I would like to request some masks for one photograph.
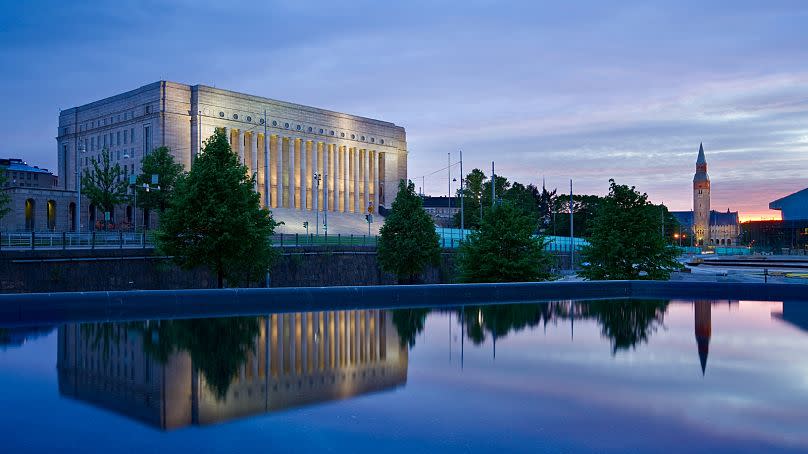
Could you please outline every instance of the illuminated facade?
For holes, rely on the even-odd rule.
[[[121,164],[127,175],[139,174],[141,159],[157,146],[168,146],[177,161],[188,169],[208,138],[218,129],[225,133],[234,151],[257,182],[256,189],[261,195],[262,205],[278,209],[283,220],[283,210],[310,212],[327,210],[338,213],[366,213],[368,208],[391,203],[396,194],[398,181],[407,177],[407,149],[405,129],[395,124],[206,86],[160,81],[124,93],[60,112],[57,142],[60,183],[65,190],[75,190],[75,172],[88,168],[93,157],[98,158],[103,149],[109,150],[114,163]],[[75,161],[76,149],[86,150]]]
[[[67,325],[59,328],[57,363],[60,393],[125,415],[163,429],[209,424],[326,401],[348,398],[370,392],[392,389],[407,382],[408,350],[402,344],[389,312],[376,310],[354,310],[305,313],[275,314],[258,318],[258,334],[240,362],[223,395],[215,390],[189,352],[174,348],[161,362],[159,353],[149,353],[144,347],[143,333],[132,329],[124,323],[88,325]],[[218,367],[228,363],[227,358],[210,357],[206,364]],[[98,333],[104,333],[105,342],[98,342]]]
[[[702,143],[700,144],[693,181],[693,211],[671,212],[684,230],[685,234],[691,236],[692,244],[696,246],[730,246],[738,244],[741,233],[738,212],[719,212],[711,209],[710,199],[711,183],[707,171],[707,163]]]

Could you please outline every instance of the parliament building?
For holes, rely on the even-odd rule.
[[[140,173],[141,160],[156,147],[167,146],[176,160],[189,170],[207,139],[219,130],[225,133],[234,151],[256,179],[256,191],[260,193],[263,206],[272,209],[276,219],[306,220],[316,212],[328,211],[336,222],[342,219],[364,219],[364,214],[390,204],[395,197],[399,180],[407,178],[407,147],[405,129],[392,123],[205,86],[159,81],[142,87],[60,112],[57,138],[59,190],[75,192],[78,174],[91,167],[93,158],[98,159],[104,149],[109,150],[113,164],[120,164],[127,176]],[[101,214],[83,198],[81,206],[81,223],[84,230],[92,226]],[[75,205],[71,203],[57,214],[66,230],[75,230]],[[155,225],[156,221],[145,214],[135,225]],[[112,216],[117,219],[130,216],[131,210],[123,207]]]

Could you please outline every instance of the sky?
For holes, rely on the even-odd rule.
[[[633,186],[676,211],[692,208],[692,180],[699,142],[704,144],[712,186],[712,208],[740,210],[742,219],[779,217],[779,212],[768,210],[768,202],[808,186],[808,1],[484,1],[396,0],[312,1],[157,1],[72,2],[3,0],[4,13],[0,18],[0,100],[0,133],[6,139],[0,155],[21,157],[31,164],[56,169],[57,112],[161,80],[207,85],[394,122],[407,130],[409,176],[430,195],[446,195],[448,189],[447,156],[456,164],[463,149],[465,172],[477,167],[488,173],[494,160],[498,174],[523,183],[542,184],[567,192],[572,177],[575,192],[605,194],[609,178]]]

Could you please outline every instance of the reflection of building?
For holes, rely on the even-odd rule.
[[[309,404],[351,397],[370,392],[390,389],[406,383],[408,352],[402,345],[389,313],[377,309],[310,313],[276,314],[260,318],[259,334],[223,397],[212,391],[186,351],[173,352],[163,363],[144,352],[141,334],[120,324],[106,324],[108,343],[97,343],[94,334],[85,332],[88,325],[67,325],[59,329],[58,371],[60,393],[115,411],[164,429],[170,429],[195,424],[202,425]],[[210,362],[222,365],[227,358],[209,358]]]
[[[706,370],[707,359],[709,352],[709,344],[711,336],[711,301],[697,300],[694,303],[695,333],[702,372],[704,374]]]
[[[793,325],[806,332],[808,332],[808,307],[804,302],[787,301],[782,302],[782,312],[772,314],[773,317],[778,318]]]
[[[715,245],[726,246],[737,245],[740,234],[738,212],[718,212],[710,209],[710,197],[711,185],[707,170],[707,164],[702,144],[700,144],[696,165],[696,172],[693,179],[693,211],[671,212],[684,229],[691,234],[695,245],[699,246],[706,245]]]

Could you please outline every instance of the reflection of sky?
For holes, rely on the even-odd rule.
[[[704,140],[713,181],[713,206],[720,211],[730,207],[749,214],[774,215],[767,202],[805,186],[804,172],[808,162],[808,84],[806,2],[797,0],[776,2],[671,0],[658,2],[581,0],[574,2],[529,1],[448,3],[431,0],[384,2],[375,0],[224,2],[210,0],[85,2],[9,1],[0,20],[0,54],[8,70],[0,73],[0,131],[8,149],[37,164],[56,168],[55,141],[57,111],[162,79],[204,84],[393,121],[407,127],[411,178],[443,168],[447,153],[464,149],[467,167],[488,169],[495,158],[501,174],[525,183],[538,182],[544,174],[552,187],[566,188],[569,176],[576,179],[576,189],[586,193],[604,193],[610,176],[648,192],[654,201],[665,200],[674,210],[691,208],[691,181],[698,144]],[[426,180],[427,192],[443,194],[447,186],[443,172]]]
[[[0,403],[15,410],[0,412],[2,431],[15,434],[3,447],[11,452],[67,448],[91,451],[144,452],[181,449],[191,452],[258,450],[270,446],[277,451],[404,451],[411,452],[462,451],[586,451],[770,452],[808,449],[804,423],[808,414],[808,334],[770,315],[780,310],[780,303],[743,302],[730,306],[725,303],[712,306],[712,335],[706,375],[702,376],[696,347],[692,304],[671,303],[663,323],[644,345],[612,355],[609,340],[601,338],[600,329],[593,321],[575,321],[573,340],[568,321],[521,331],[497,339],[495,360],[490,335],[480,347],[465,341],[462,370],[460,366],[460,330],[453,315],[432,313],[409,356],[408,380],[404,388],[207,427],[194,427],[165,433],[91,405],[58,397],[56,374],[56,334],[31,341],[20,348],[0,352]]]

